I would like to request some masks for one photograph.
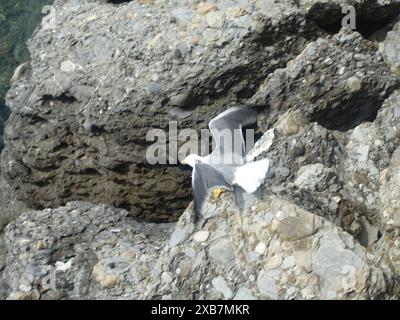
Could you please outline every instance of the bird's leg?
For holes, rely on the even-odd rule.
[[[212,194],[214,198],[219,198],[220,196],[224,191],[224,190],[220,188],[216,188],[212,190]]]

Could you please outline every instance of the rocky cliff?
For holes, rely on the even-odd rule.
[[[3,149],[3,140],[4,124],[9,115],[9,109],[5,104],[5,96],[10,86],[10,81],[15,67],[29,59],[29,54],[25,44],[43,17],[43,7],[52,3],[52,0],[1,0],[0,3],[0,149]]]
[[[369,299],[399,298],[399,192],[397,174],[400,132],[399,37],[400,1],[190,1],[78,1],[58,0],[29,43],[32,60],[17,69],[7,99],[12,111],[5,133],[6,145],[1,161],[3,189],[1,219],[6,226],[0,250],[0,296],[16,299],[116,298],[121,299],[175,298],[274,299]],[[271,170],[258,198],[248,199],[245,208],[238,208],[229,192],[209,201],[204,218],[193,221],[189,178],[190,172],[178,165],[150,166],[145,160],[147,130],[152,128],[167,129],[169,121],[176,120],[180,128],[203,129],[212,117],[228,107],[238,105],[258,105],[257,131],[264,134],[257,144],[259,158],[268,157],[271,161]],[[342,6],[349,3],[355,6],[357,14],[357,30],[341,29]]]

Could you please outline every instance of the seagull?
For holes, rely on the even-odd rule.
[[[192,185],[194,196],[194,210],[196,218],[200,216],[205,202],[211,193],[214,198],[219,198],[224,191],[233,191],[239,187],[246,193],[251,194],[255,193],[264,181],[268,172],[270,162],[266,158],[258,161],[254,161],[254,157],[246,157],[245,141],[243,135],[242,129],[255,123],[257,114],[252,108],[238,107],[232,107],[218,115],[209,122],[209,128],[215,142],[215,149],[208,155],[203,157],[196,154],[190,154],[180,163],[192,166]]]

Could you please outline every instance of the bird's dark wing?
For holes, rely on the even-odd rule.
[[[211,155],[214,163],[219,162],[219,164],[234,164],[239,165],[244,163],[245,152],[245,145],[242,133],[242,128],[248,126],[255,124],[257,120],[257,114],[255,110],[249,107],[247,108],[233,107],[223,112],[214,118],[209,123],[209,128],[214,139],[215,143],[215,148]],[[230,158],[232,161],[228,162]]]
[[[208,198],[211,191],[215,188],[231,189],[231,187],[222,174],[210,165],[202,163],[199,163],[194,166],[192,176],[192,184],[194,196],[194,203],[195,213],[198,218],[201,214],[204,203]]]

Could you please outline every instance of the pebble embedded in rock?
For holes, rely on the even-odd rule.
[[[277,299],[278,297],[277,286],[276,288],[275,278],[277,274],[277,271],[274,271],[266,272],[262,270],[259,274],[257,278],[257,287],[262,297],[270,299]]]
[[[293,217],[291,216],[286,218],[279,222],[277,229],[277,232],[282,239],[292,241],[298,240],[304,237],[312,235],[315,231],[314,226],[314,219],[312,215],[305,214],[299,217]]]
[[[93,278],[100,284],[100,286],[106,289],[110,289],[114,287],[118,284],[119,280],[119,278],[115,275],[111,273],[107,272],[107,271],[104,266],[100,265],[102,264],[98,264],[94,266],[92,273]]]
[[[218,240],[218,242],[211,244],[208,251],[209,253],[210,259],[211,259],[217,263],[224,265],[230,265],[234,264],[236,256],[235,253],[234,248],[231,242],[227,239],[221,239],[223,240]]]
[[[207,241],[208,237],[209,239],[209,234],[211,234],[207,231],[200,231],[196,233],[195,233],[193,237],[194,241],[199,243],[203,243],[203,242]]]
[[[61,68],[60,66],[61,71],[67,73],[74,72],[76,68],[76,66],[72,61],[66,60],[68,61],[63,61],[61,64]]]
[[[173,233],[169,242],[169,243],[172,247],[177,245],[183,241],[185,239],[186,235],[186,230],[177,228]]]
[[[223,26],[225,22],[225,15],[223,12],[219,11],[211,11],[213,12],[209,12],[206,16],[206,21],[209,27],[212,28],[217,29],[221,29]]]
[[[217,9],[217,8],[214,4],[207,2],[203,2],[199,4],[197,8],[197,12],[202,15],[204,15],[212,11],[218,10]]]
[[[353,91],[358,91],[362,88],[362,84],[361,80],[356,77],[350,77],[347,81],[347,85],[350,90]]]
[[[216,290],[220,292],[224,297],[226,299],[231,299],[233,295],[233,293],[231,289],[228,285],[223,277],[219,276],[218,277],[213,279],[212,282],[212,284]]]
[[[240,287],[237,291],[237,292],[234,297],[233,300],[256,300],[256,299],[253,294],[252,291],[245,287]]]
[[[264,254],[266,249],[266,246],[264,242],[261,242],[256,246],[255,251],[256,253],[260,255]]]

